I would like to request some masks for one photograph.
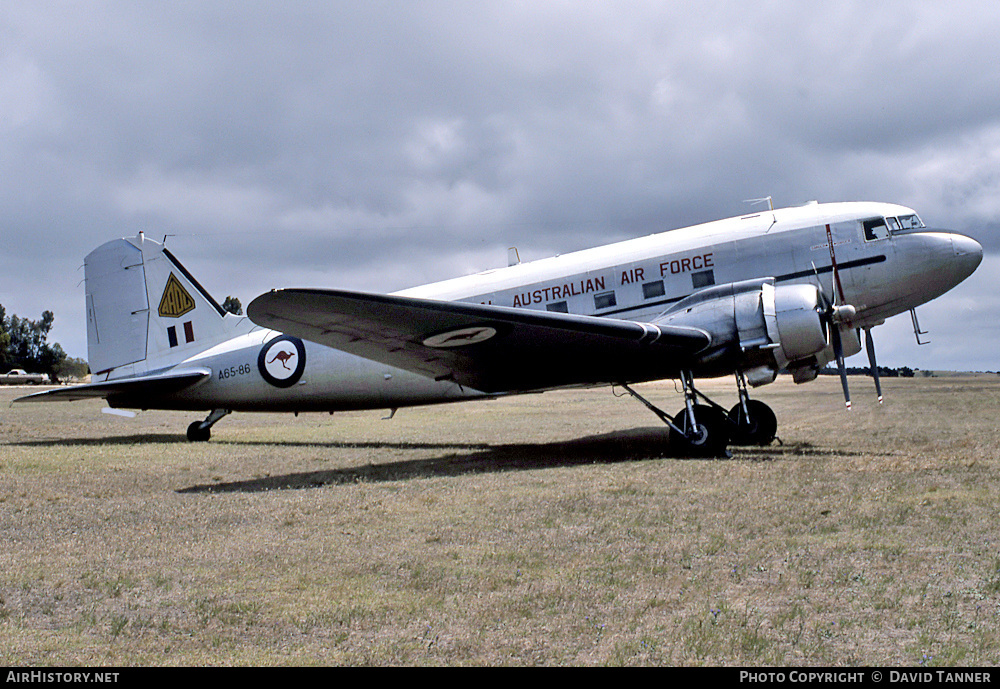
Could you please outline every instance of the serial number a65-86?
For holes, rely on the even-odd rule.
[[[252,371],[250,363],[246,363],[235,366],[219,369],[218,374],[218,379],[223,380],[243,375],[249,374]]]

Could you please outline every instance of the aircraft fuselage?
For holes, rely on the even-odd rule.
[[[836,301],[856,308],[849,327],[866,329],[937,297],[972,273],[982,258],[982,249],[975,241],[955,233],[926,229],[911,209],[883,203],[814,204],[754,214],[661,233],[404,290],[398,296],[467,302],[650,322],[688,296],[711,286],[768,277],[777,285],[802,283],[817,284]],[[180,366],[207,369],[212,375],[191,388],[155,399],[117,395],[108,398],[113,406],[154,408],[298,411],[390,408],[482,397],[484,393],[444,380],[437,380],[307,341],[298,343],[299,351],[265,353],[263,347],[277,335],[244,319],[231,330],[232,337],[184,358]],[[154,356],[111,375],[145,375],[161,367]],[[293,379],[289,362],[295,353],[303,360]],[[692,375],[720,375],[718,368],[706,367]],[[860,345],[851,343],[846,354],[858,352]],[[274,377],[265,373],[266,365],[275,367]]]

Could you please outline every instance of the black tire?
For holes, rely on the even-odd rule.
[[[727,447],[729,440],[729,423],[723,411],[704,405],[694,405],[694,411],[696,427],[693,432],[689,429],[689,419],[686,407],[674,416],[673,422],[683,433],[671,428],[670,433],[670,443],[677,453],[683,456],[708,457],[728,457]]]
[[[188,426],[186,435],[188,440],[192,442],[204,442],[209,440],[211,435],[211,431],[210,427],[204,428],[201,427],[202,421],[195,421]]]
[[[747,400],[747,407],[748,416],[744,412],[741,404],[735,405],[729,412],[728,419],[730,423],[731,443],[735,445],[754,445],[763,446],[770,445],[775,438],[777,427],[777,419],[772,409],[764,403],[756,400]]]

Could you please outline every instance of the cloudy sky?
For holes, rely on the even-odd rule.
[[[962,231],[980,240],[988,252],[976,276],[918,312],[932,344],[917,347],[906,314],[876,330],[881,364],[927,368],[1000,370],[1000,293],[993,285],[1000,263],[1000,3],[989,2],[757,2],[529,1],[197,2],[0,1],[0,301],[8,312],[37,319],[44,308],[56,312],[55,340],[73,356],[86,356],[82,259],[97,244],[142,230],[166,243],[219,300],[232,293],[244,303],[272,287],[321,286],[387,291],[506,264],[506,247],[516,245],[525,260],[747,212],[746,199],[772,195],[776,205],[848,200],[892,201],[916,208],[929,225]]]

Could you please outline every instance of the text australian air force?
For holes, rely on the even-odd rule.
[[[563,280],[557,283],[539,287],[532,290],[515,293],[511,305],[517,307],[528,306],[606,290],[609,281],[614,285],[625,285],[643,282],[648,279],[661,279],[667,276],[708,269],[715,267],[713,251],[707,253],[660,261],[656,269],[648,271],[652,274],[647,277],[647,268],[639,266],[620,271],[620,275],[609,280],[607,276],[597,276],[577,279],[569,281]]]

